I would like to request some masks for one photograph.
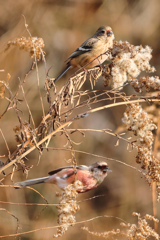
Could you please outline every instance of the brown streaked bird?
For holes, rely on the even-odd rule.
[[[108,57],[107,51],[111,48],[113,47],[114,34],[110,26],[101,26],[92,37],[88,39],[69,56],[65,62],[67,62],[67,66],[66,67],[54,81],[55,82],[59,79],[71,68],[77,68],[75,67],[89,69],[102,64]]]
[[[77,165],[76,169],[77,173],[76,174],[72,166],[68,166],[56,169],[48,173],[52,176],[49,176],[40,178],[32,179],[21,182],[16,183],[14,184],[15,188],[24,187],[36,184],[44,183],[48,183],[55,184],[60,188],[63,189],[70,184],[73,184],[75,180],[79,180],[82,184],[82,188],[77,190],[78,193],[82,193],[88,191],[97,187],[102,183],[104,179],[107,175],[107,173],[111,171],[108,166],[106,162],[100,161],[89,166],[83,165]]]

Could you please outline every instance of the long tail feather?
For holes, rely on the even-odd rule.
[[[46,177],[33,179],[27,180],[22,182],[18,182],[13,185],[17,188],[20,187],[30,186],[31,185],[43,183],[48,179],[49,179],[49,176]]]
[[[59,75],[54,81],[54,83],[62,77],[71,67],[71,65],[69,65],[62,71],[61,75],[60,73]]]

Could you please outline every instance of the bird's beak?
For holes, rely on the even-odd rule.
[[[103,169],[103,172],[112,172],[112,171],[109,167],[105,167],[107,168]]]
[[[110,36],[114,33],[110,30],[108,31],[107,32],[107,36]]]

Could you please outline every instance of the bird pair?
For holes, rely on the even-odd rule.
[[[107,174],[110,170],[106,162],[97,162],[89,166],[80,165],[76,167],[76,174],[72,166],[60,168],[49,172],[50,176],[41,178],[33,179],[13,184],[16,188],[21,187],[42,183],[49,183],[56,184],[59,188],[64,189],[68,185],[73,183],[76,179],[82,182],[82,188],[76,191],[79,192],[85,192],[97,187],[103,181]],[[76,67],[80,68],[84,67],[87,69],[94,67],[103,63],[108,58],[107,51],[114,46],[113,45],[114,35],[111,28],[102,26],[96,32],[92,37],[88,39],[78,48],[72,53],[66,61],[68,61],[65,70],[53,81],[56,82],[60,78],[71,68],[76,68]]]

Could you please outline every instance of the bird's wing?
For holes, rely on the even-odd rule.
[[[53,175],[65,169],[70,169],[74,167],[71,166],[65,166],[67,167],[62,167],[49,172],[48,174],[51,175]]]
[[[48,174],[51,175],[53,175],[65,169],[73,169],[73,166],[64,166],[66,167],[62,167],[49,172]],[[77,165],[76,169],[83,170],[88,170],[88,167],[84,165]]]
[[[77,168],[79,170],[88,170],[88,166],[84,165],[77,165],[76,169]]]
[[[93,49],[94,45],[98,40],[98,39],[94,37],[93,39],[93,37],[88,39],[79,47],[67,58],[65,62],[69,60],[70,58],[74,58],[80,55],[90,51]]]

